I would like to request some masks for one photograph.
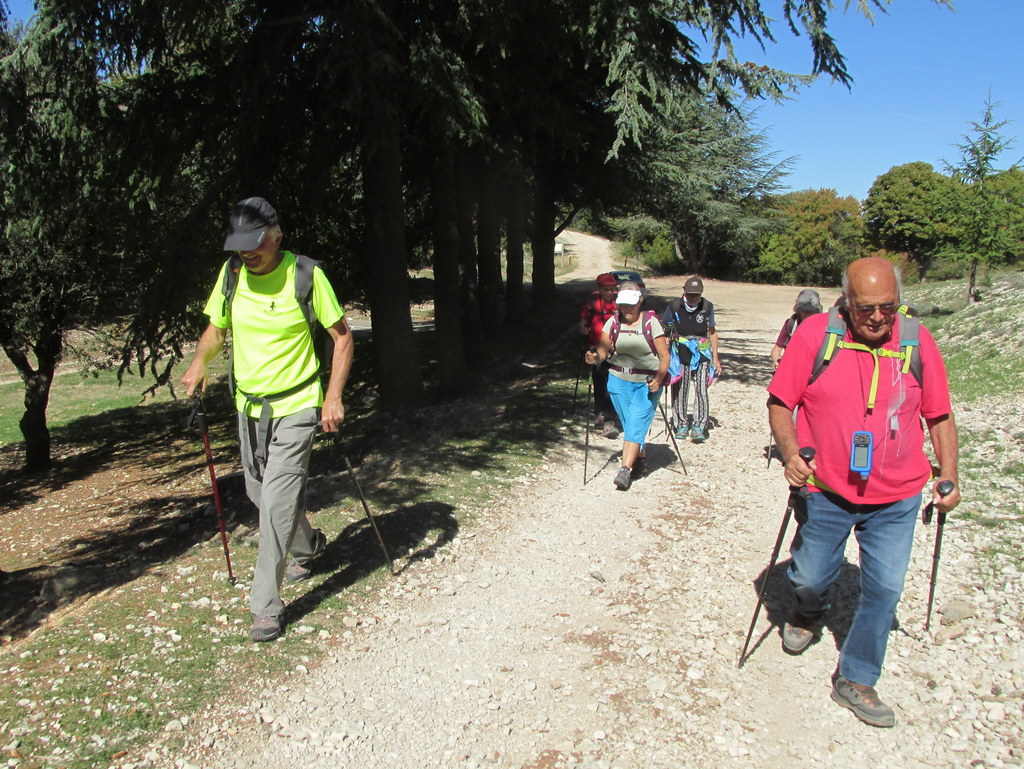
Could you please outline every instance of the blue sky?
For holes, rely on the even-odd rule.
[[[997,119],[1011,121],[1001,132],[1017,141],[1000,159],[999,168],[1006,168],[1024,155],[1024,0],[958,0],[955,13],[929,0],[893,0],[886,14],[876,13],[874,25],[852,10],[846,13],[836,10],[829,27],[855,81],[851,90],[823,78],[783,105],[763,104],[755,122],[765,129],[778,158],[796,157],[792,174],[785,180],[792,189],[831,188],[863,200],[875,179],[894,166],[916,161],[927,162],[944,172],[943,160],[957,162],[959,153],[956,145],[982,115],[990,89]],[[777,45],[769,45],[763,54],[755,44],[743,46],[742,57],[793,72],[808,73],[812,60],[809,44],[779,24]]]
[[[1004,168],[1024,155],[1024,0],[958,0],[955,13],[930,0],[893,0],[887,13],[876,13],[874,25],[853,10],[843,13],[844,0],[837,0],[829,28],[846,60],[855,84],[849,90],[824,78],[800,91],[794,99],[783,104],[762,103],[755,122],[766,131],[777,160],[794,157],[793,173],[785,180],[791,189],[826,188],[863,200],[875,179],[893,166],[923,160],[944,171],[943,161],[957,162],[957,144],[982,115],[988,92],[997,103],[996,118],[1011,121],[1002,131],[1017,142],[1000,160]],[[738,46],[740,57],[796,73],[809,73],[812,60],[807,38],[796,38],[781,23],[775,32],[778,42],[762,53],[754,43]],[[14,18],[27,18],[34,5],[28,0],[7,0]],[[767,12],[781,4],[776,0],[763,0]]]

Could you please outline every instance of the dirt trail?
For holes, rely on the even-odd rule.
[[[914,767],[967,764],[990,749],[949,724],[951,698],[941,667],[965,664],[963,651],[920,639],[930,533],[921,530],[900,618],[904,629],[893,634],[880,692],[898,708],[898,729],[872,730],[829,701],[829,677],[837,660],[836,639],[848,622],[856,569],[847,565],[837,587],[838,607],[823,638],[801,658],[786,657],[770,624],[788,611],[789,596],[778,569],[744,669],[737,669],[737,658],[756,599],[755,587],[774,541],[787,494],[777,460],[766,470],[767,429],[764,404],[770,368],[768,352],[798,290],[707,280],[706,294],[715,304],[725,376],[711,390],[712,435],[705,445],[683,444],[684,473],[657,419],[649,445],[650,475],[622,494],[611,487],[620,443],[592,437],[586,486],[583,482],[583,430],[567,421],[562,439],[536,474],[523,478],[517,495],[479,520],[433,559],[412,564],[355,616],[323,666],[255,691],[247,702],[225,708],[190,724],[185,753],[153,751],[149,761],[160,766],[257,767],[297,763],[305,767],[456,767],[593,768],[857,766]],[[611,267],[607,241],[575,233],[566,234],[580,266],[563,280],[584,281]],[[647,280],[654,296],[677,296],[685,276]],[[987,663],[979,661],[975,676],[981,685]],[[823,302],[833,301],[836,291],[822,291]],[[945,546],[956,553],[956,531]]]

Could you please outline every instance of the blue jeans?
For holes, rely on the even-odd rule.
[[[630,382],[611,374],[608,378],[608,392],[622,426],[624,440],[639,444],[643,447],[659,401],[661,390],[651,393],[646,382]]]
[[[792,561],[787,573],[796,595],[797,610],[808,617],[820,616],[830,608],[827,598],[827,591],[838,575],[843,562],[845,546],[852,529],[859,544],[860,568],[860,600],[851,626],[840,653],[839,675],[857,683],[873,686],[880,676],[889,636],[910,558],[914,529],[921,500],[921,494],[887,505],[855,505],[832,494],[810,493],[805,513],[801,504],[796,511],[799,527],[791,548]]]

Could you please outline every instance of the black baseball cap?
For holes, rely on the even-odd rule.
[[[276,212],[269,202],[260,197],[252,197],[241,201],[234,207],[229,217],[224,249],[226,251],[253,251],[261,246],[270,227],[279,224]]]

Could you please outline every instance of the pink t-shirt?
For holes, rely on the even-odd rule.
[[[924,429],[922,418],[934,418],[952,412],[944,362],[932,336],[922,325],[920,335],[923,385],[909,372],[903,375],[901,359],[878,357],[878,387],[874,408],[869,412],[866,408],[875,358],[865,351],[838,349],[829,365],[814,383],[808,386],[815,358],[825,335],[829,315],[825,313],[810,317],[797,328],[767,390],[791,409],[798,406],[796,428],[799,445],[816,448],[816,478],[827,488],[853,504],[883,504],[905,499],[920,492],[930,477],[930,463],[924,451]],[[871,471],[866,481],[849,469],[852,434],[857,431],[872,432],[874,452]],[[898,335],[895,331],[883,348],[898,351]],[[853,341],[848,329],[845,341]]]

